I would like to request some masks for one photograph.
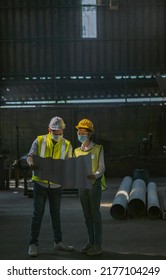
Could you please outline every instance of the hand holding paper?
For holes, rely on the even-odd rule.
[[[88,175],[87,178],[91,180],[95,180],[96,179],[95,175],[91,174],[92,175]]]

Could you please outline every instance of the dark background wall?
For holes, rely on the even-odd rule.
[[[166,143],[165,123],[166,115],[165,99],[166,94],[165,90],[158,91],[158,86],[154,77],[158,74],[165,75],[166,63],[166,0],[119,0],[115,9],[110,8],[110,0],[97,0],[97,39],[86,39],[81,37],[81,1],[77,0],[0,0],[0,136],[0,147],[1,153],[9,153],[12,160],[27,153],[32,142],[38,134],[46,133],[49,119],[56,115],[63,117],[67,125],[65,136],[72,141],[74,147],[78,145],[76,138],[75,124],[82,118],[90,118],[95,124],[95,140],[103,145],[105,150],[106,171],[109,176],[121,176],[132,172],[134,168],[148,168],[154,176],[165,175],[165,157],[162,146]],[[109,103],[88,105],[67,105],[65,100],[116,98],[116,99],[123,97],[126,102],[113,104]],[[149,102],[128,103],[127,97],[149,97]],[[163,98],[161,102],[155,103],[151,102],[151,98],[156,96]],[[152,134],[152,146],[145,145],[150,133]],[[54,101],[49,107],[39,102]],[[36,100],[39,105],[27,105]],[[114,79],[116,75],[121,76],[121,80]],[[62,100],[64,105],[60,105]]]
[[[1,142],[3,154],[8,152],[13,161],[19,157],[27,154],[34,139],[38,135],[47,133],[47,129],[49,121],[52,117],[57,115],[63,118],[67,126],[65,132],[65,137],[71,141],[74,148],[80,144],[77,140],[75,125],[82,118],[90,118],[94,123],[95,128],[94,141],[103,145],[105,153],[106,173],[109,176],[121,176],[131,174],[135,168],[146,168],[150,170],[151,175],[156,176],[165,176],[165,156],[163,152],[163,147],[166,143],[166,132],[165,128],[166,114],[166,110],[165,106],[160,106],[136,105],[138,106],[94,107],[79,107],[74,108],[70,107],[43,108],[27,109],[7,109],[1,110]],[[148,151],[144,150],[143,139],[148,137],[149,132],[152,134],[152,146]]]

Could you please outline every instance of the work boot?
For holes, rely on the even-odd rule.
[[[87,243],[81,250],[81,253],[86,253],[92,246],[92,244],[91,243]]]
[[[31,244],[29,247],[28,251],[28,255],[32,257],[36,257],[38,254],[37,249],[37,245],[35,244]]]
[[[85,253],[89,256],[99,255],[102,254],[102,248],[98,245],[92,245],[90,249]]]
[[[58,244],[54,243],[54,249],[57,250],[71,251],[75,248],[72,246],[66,245],[65,243],[61,242],[57,243]]]

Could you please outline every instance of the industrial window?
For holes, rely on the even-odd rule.
[[[82,38],[97,38],[97,20],[96,15],[97,11],[96,6],[96,0],[82,0]]]

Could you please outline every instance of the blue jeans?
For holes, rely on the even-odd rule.
[[[30,244],[34,244],[38,245],[38,239],[40,231],[42,219],[45,211],[45,206],[47,198],[48,198],[52,225],[53,233],[53,237],[55,242],[58,243],[62,241],[61,225],[60,218],[60,209],[62,193],[62,188],[55,188],[53,189],[44,187],[35,182],[34,183],[33,197],[34,199],[34,209],[31,224],[31,229]]]
[[[83,211],[88,234],[89,242],[91,244],[97,245],[101,246],[102,240],[102,224],[100,208],[101,196],[101,191],[102,193],[101,186],[101,181],[102,180],[98,179],[96,181],[90,189],[80,189],[79,192],[80,200],[82,207]]]

